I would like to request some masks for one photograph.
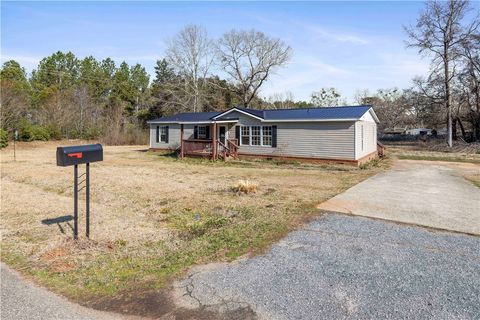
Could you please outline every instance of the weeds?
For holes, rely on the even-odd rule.
[[[237,193],[242,193],[247,194],[256,193],[257,191],[258,185],[255,183],[251,181],[247,180],[240,180],[232,187],[232,191],[236,192]]]
[[[469,175],[465,177],[468,181],[469,181],[475,186],[479,188],[480,188],[480,174],[476,175]]]

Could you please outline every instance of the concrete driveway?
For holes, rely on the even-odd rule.
[[[480,189],[464,179],[464,175],[473,173],[480,174],[480,165],[464,163],[457,163],[426,161],[399,160],[394,163],[393,169],[366,180],[343,193],[321,204],[319,208],[324,210],[378,218],[479,235],[480,231]]]
[[[190,272],[188,277],[176,283],[176,302],[179,307],[207,310],[229,311],[228,320],[237,310],[237,319],[469,319],[477,319],[480,312],[480,237],[437,231],[367,218],[333,214],[326,214],[298,231],[293,232],[272,247],[266,255],[229,264],[221,264],[198,267]]]

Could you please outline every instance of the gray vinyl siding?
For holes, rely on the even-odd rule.
[[[357,121],[355,124],[355,134],[356,138],[355,155],[356,153],[355,159],[357,160],[371,153],[376,151],[377,147],[377,126],[375,122]],[[363,128],[363,143],[362,140],[362,126]]]
[[[180,147],[180,124],[175,124],[172,123],[168,124],[150,124],[150,148],[169,149],[176,149]],[[168,143],[162,142],[156,142],[156,126],[168,126],[169,130],[168,135],[169,135],[169,139]]]
[[[193,124],[184,124],[184,140],[189,139],[194,139],[194,129],[195,125]]]
[[[178,149],[180,146],[181,128],[181,124],[170,123],[166,124],[150,124],[150,148],[169,149]],[[156,126],[169,126],[169,140],[168,144],[164,142],[156,142]],[[194,139],[194,124],[184,124],[184,139]]]
[[[277,125],[277,147],[259,146],[250,146],[240,145],[239,150],[240,154],[266,155],[292,157],[304,157],[311,158],[332,159],[355,160],[355,140],[354,132],[355,126],[354,122],[280,122],[276,123],[272,122],[264,122],[238,112],[233,112],[228,115],[231,118],[238,118],[238,125],[245,125],[249,126],[254,125]],[[232,126],[229,131],[229,138],[235,137],[235,126]]]

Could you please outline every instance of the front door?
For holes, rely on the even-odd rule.
[[[221,142],[225,145],[226,145],[227,139],[227,131],[226,126],[219,126],[219,135],[218,133],[219,141]]]

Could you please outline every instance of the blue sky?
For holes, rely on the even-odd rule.
[[[350,99],[359,88],[372,90],[389,87],[407,87],[415,75],[424,74],[428,68],[428,61],[417,56],[415,50],[405,48],[402,25],[414,23],[423,3],[417,2],[205,2],[9,2],[1,1],[1,61],[16,59],[29,71],[35,68],[40,59],[58,50],[74,52],[79,57],[92,55],[99,59],[111,57],[118,62],[124,60],[131,64],[139,62],[152,74],[155,60],[164,56],[165,42],[187,24],[198,24],[204,26],[212,38],[220,37],[222,33],[231,29],[257,29],[271,36],[281,38],[295,50],[290,64],[272,76],[260,92],[262,96],[267,97],[275,93],[293,92],[295,99],[309,99],[310,93],[323,87],[335,87]]]

